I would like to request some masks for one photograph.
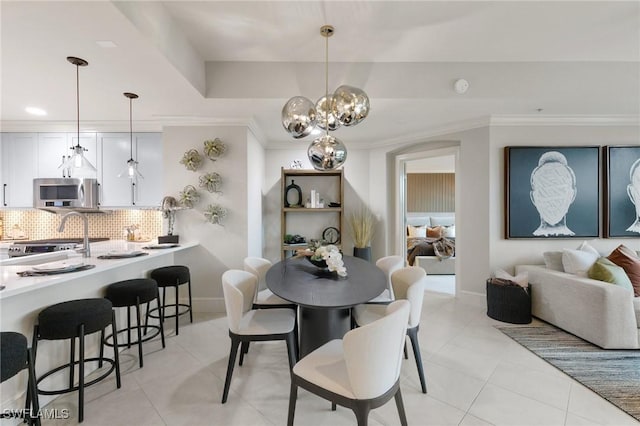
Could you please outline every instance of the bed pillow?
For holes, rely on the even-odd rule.
[[[588,277],[597,280],[617,285],[632,291],[634,291],[631,281],[622,267],[618,266],[606,257],[600,257],[588,271]]]
[[[443,227],[439,226],[435,227],[427,227],[426,230],[426,237],[433,238],[441,238],[442,236],[443,231]]]
[[[608,257],[608,259],[618,266],[623,268],[631,282],[633,287],[635,297],[640,296],[640,260],[632,250],[623,245],[619,245]]]
[[[449,226],[445,226],[443,231],[442,236],[446,238],[455,238],[455,226],[453,225]]]
[[[495,277],[501,279],[512,281],[525,288],[529,287],[528,286],[528,272],[526,271],[522,272],[518,275],[514,276],[501,269],[497,269],[495,272]]]
[[[600,256],[588,251],[567,249],[563,249],[562,262],[564,271],[568,273],[584,277],[588,277],[588,271]]]
[[[562,257],[563,251],[548,251],[543,253],[543,257],[545,265],[547,269],[559,271],[564,273],[564,268],[562,262]]]
[[[426,225],[422,226],[416,226],[408,225],[408,236],[411,237],[426,238],[427,231],[427,227]]]
[[[455,217],[453,216],[449,216],[435,217],[431,216],[430,219],[431,226],[448,226],[455,225]]]

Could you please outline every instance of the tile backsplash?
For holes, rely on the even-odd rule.
[[[60,215],[38,210],[1,210],[0,214],[3,228],[2,237],[6,239],[11,235],[11,231],[16,225],[23,231],[27,238],[32,240],[52,238],[77,238],[83,236],[83,221],[76,217],[71,217],[66,221],[64,233],[57,232],[62,216]],[[138,225],[138,234],[141,238],[152,239],[164,234],[162,212],[153,210],[114,210],[109,213],[88,214],[89,222],[89,231],[90,237],[106,237],[112,239],[125,239],[126,233],[125,226]]]

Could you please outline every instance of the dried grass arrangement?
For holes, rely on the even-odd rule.
[[[355,248],[361,248],[370,247],[372,239],[374,235],[375,217],[370,209],[363,204],[359,209],[349,215],[348,220]]]

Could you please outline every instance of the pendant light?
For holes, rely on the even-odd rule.
[[[127,162],[127,168],[123,172],[118,175],[118,177],[125,177],[133,180],[137,178],[143,178],[142,174],[137,170],[138,162],[133,159],[133,143],[132,120],[132,100],[138,98],[138,95],[133,93],[126,92],[122,94],[129,99],[130,120],[130,158]]]
[[[62,169],[67,168],[72,172],[88,173],[98,171],[84,155],[84,152],[88,150],[80,145],[80,117],[79,94],[79,67],[88,65],[87,61],[83,59],[75,57],[66,57],[67,61],[76,66],[76,90],[77,112],[77,142],[75,146],[71,147],[73,154],[63,163],[58,167]]]

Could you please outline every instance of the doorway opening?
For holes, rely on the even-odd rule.
[[[458,160],[458,147],[435,149],[396,156],[397,168],[397,244],[407,256],[407,264],[422,267],[427,273],[427,290],[452,295],[456,295],[456,273],[460,260],[455,254],[456,202],[459,192],[458,188],[459,184],[455,177]],[[443,246],[453,251],[443,254]]]

